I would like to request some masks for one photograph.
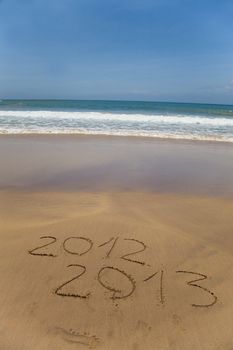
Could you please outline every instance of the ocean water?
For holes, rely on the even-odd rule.
[[[186,103],[147,102],[133,101],[86,101],[82,100],[78,101],[58,100],[0,100],[0,133],[3,134],[47,133],[62,134],[66,133],[71,134],[92,134],[138,136],[178,139],[203,140],[212,140],[229,142],[233,142],[233,105],[196,104]]]

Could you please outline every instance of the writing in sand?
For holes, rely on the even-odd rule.
[[[111,264],[103,264],[98,271],[96,278],[97,283],[102,286],[103,290],[108,291],[109,298],[113,300],[123,300],[132,296],[138,287],[146,283],[151,283],[155,279],[159,297],[159,303],[165,307],[167,295],[166,290],[166,274],[164,269],[157,269],[140,258],[140,254],[146,251],[147,245],[143,242],[135,238],[128,238],[112,237],[105,241],[99,244],[95,244],[90,238],[82,236],[71,236],[59,243],[59,239],[54,236],[41,236],[39,239],[44,242],[42,243],[27,252],[33,256],[45,258],[59,258],[60,247],[69,256],[75,256],[79,258],[88,254],[91,254],[94,249],[102,249],[104,261],[109,261],[114,255],[115,249],[120,240],[127,243],[127,247],[133,246],[128,253],[116,257],[126,263],[123,269]],[[199,308],[207,308],[212,307],[217,303],[218,299],[214,292],[202,285],[203,281],[208,279],[207,274],[194,271],[180,270],[174,271],[174,278],[179,278],[180,275],[184,275],[187,277],[184,284],[184,288],[198,288],[200,292],[200,300],[202,300],[202,293],[208,294],[209,302],[190,303],[192,307]],[[54,290],[55,295],[61,297],[86,299],[92,297],[93,291],[86,290],[68,291],[73,283],[89,273],[87,267],[79,263],[68,264],[66,268],[75,272],[72,278],[66,279],[58,286]],[[127,265],[129,263],[142,266],[145,271],[144,277],[139,281],[136,282],[136,276],[132,276],[127,270]]]

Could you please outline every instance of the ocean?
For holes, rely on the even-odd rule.
[[[202,104],[184,103],[127,101],[99,101],[77,100],[0,100],[0,134],[24,134],[28,133],[45,134],[99,134],[108,135],[139,136],[161,138],[196,140],[211,140],[227,142],[233,142],[233,105]]]

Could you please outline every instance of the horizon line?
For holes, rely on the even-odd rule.
[[[161,103],[182,104],[189,104],[208,105],[233,106],[233,102],[232,104],[226,103],[219,103],[199,102],[183,102],[164,100],[160,101],[156,100],[146,100],[116,99],[75,99],[55,98],[0,98],[0,104],[2,100],[3,101],[83,101],[104,102],[133,102],[154,103]]]

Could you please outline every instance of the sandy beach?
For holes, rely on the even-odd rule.
[[[141,350],[146,349],[173,350],[231,350],[233,346],[232,330],[233,326],[233,278],[232,274],[233,258],[233,200],[233,145],[218,143],[152,140],[142,138],[62,136],[0,136],[0,268],[1,272],[0,331],[0,350],[71,350],[75,349],[126,350]]]
[[[0,350],[233,350],[233,44],[233,1],[119,0],[80,1],[74,0],[32,0],[28,1],[0,0],[0,308]]]

